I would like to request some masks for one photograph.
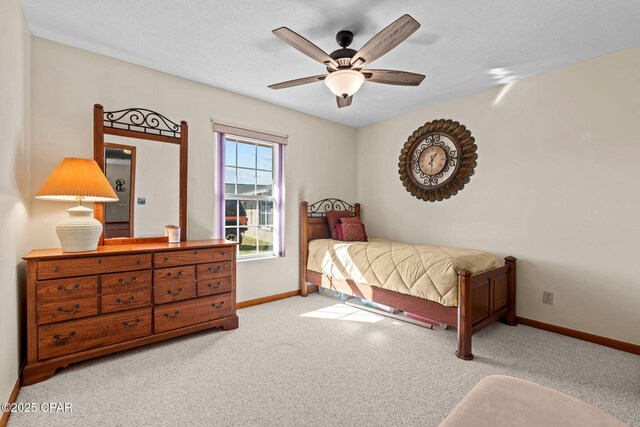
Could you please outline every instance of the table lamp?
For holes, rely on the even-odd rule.
[[[35,197],[39,199],[58,201],[78,201],[78,206],[68,209],[69,217],[65,218],[57,225],[56,230],[63,252],[84,252],[96,250],[99,239],[103,229],[101,222],[93,217],[93,210],[83,206],[82,202],[107,202],[118,201],[119,199],[103,173],[94,160],[74,158],[65,158],[51,174],[37,193]]]

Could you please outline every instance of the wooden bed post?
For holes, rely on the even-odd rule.
[[[471,273],[467,270],[461,270],[458,276],[459,280],[458,315],[457,329],[458,345],[456,356],[461,359],[466,360],[473,360],[472,347],[472,284]]]
[[[300,284],[300,295],[304,297],[308,296],[308,290],[306,280],[307,261],[308,253],[308,223],[307,219],[308,213],[308,202],[304,201],[300,205]]]
[[[512,256],[507,256],[505,259],[505,263],[509,268],[507,288],[507,292],[508,310],[506,316],[505,323],[510,326],[517,326],[516,307],[516,263],[517,259]]]

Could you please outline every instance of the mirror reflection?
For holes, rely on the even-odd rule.
[[[139,139],[112,136],[105,143],[105,175],[119,197],[119,201],[105,204],[105,239],[155,237],[163,236],[165,225],[179,225],[179,190],[180,184],[179,145]]]

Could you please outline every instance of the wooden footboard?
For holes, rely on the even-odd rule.
[[[509,325],[514,326],[518,323],[515,316],[516,268],[516,258],[510,256],[505,258],[505,265],[501,267],[474,275],[463,269],[459,274],[457,319],[458,347],[455,355],[464,360],[474,359],[471,349],[472,335],[494,321],[502,319]]]
[[[472,335],[496,320],[502,320],[507,324],[513,326],[517,324],[515,309],[516,299],[516,258],[509,256],[505,258],[505,264],[498,268],[473,275],[465,270],[459,272],[458,307],[449,307],[427,300],[348,280],[327,276],[307,269],[308,243],[312,239],[330,238],[327,222],[322,210],[343,210],[350,209],[353,215],[360,215],[360,204],[351,205],[338,199],[326,199],[310,205],[303,201],[300,208],[300,290],[302,296],[307,296],[309,289],[308,284],[324,287],[422,316],[457,328],[458,343],[456,356],[465,360],[473,360],[472,347]]]

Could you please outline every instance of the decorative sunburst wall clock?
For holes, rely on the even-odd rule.
[[[477,147],[470,131],[463,125],[456,121],[440,119],[425,124],[412,133],[402,148],[398,163],[400,178],[407,191],[420,200],[435,202],[447,199],[456,194],[469,182],[477,163]]]

